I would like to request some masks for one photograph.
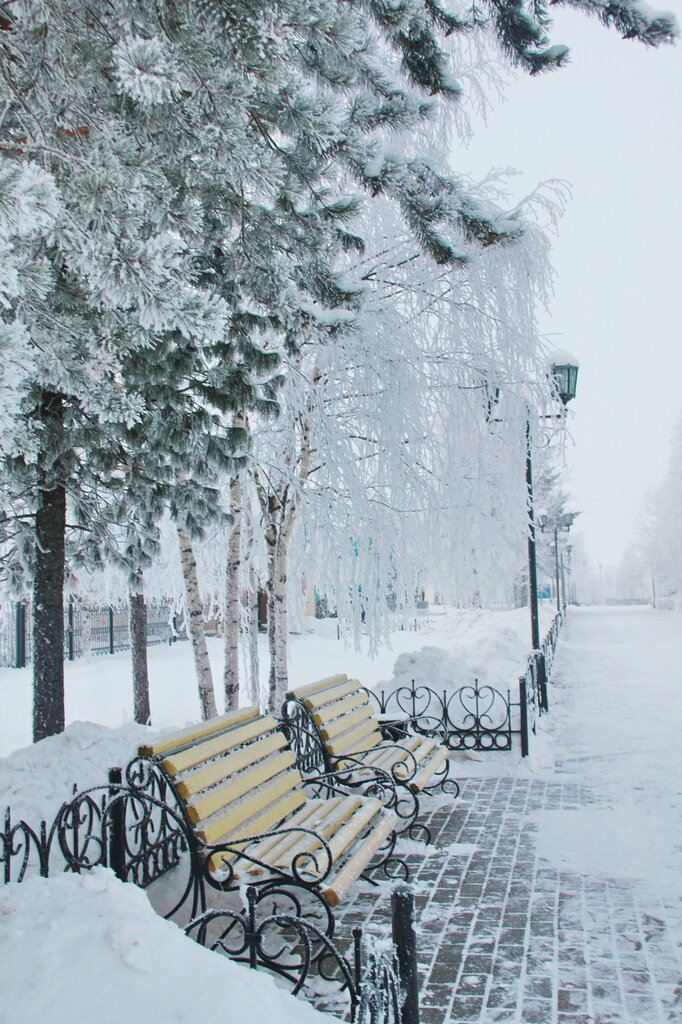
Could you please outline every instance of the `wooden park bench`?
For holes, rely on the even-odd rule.
[[[289,746],[275,719],[249,706],[140,747],[140,757],[151,759],[170,785],[187,820],[199,862],[221,888],[235,888],[240,884],[255,884],[274,879],[278,884],[290,879],[320,893],[329,906],[335,906],[355,880],[367,870],[376,853],[388,842],[389,854],[382,850],[383,864],[392,851],[397,817],[377,799],[343,791],[332,776],[325,779],[329,798],[309,797]]]
[[[448,779],[449,764],[447,748],[436,740],[410,731],[410,722],[383,723],[378,720],[372,708],[368,691],[356,680],[349,680],[345,673],[290,690],[283,711],[283,718],[303,768],[348,773],[354,771],[361,774],[362,769],[376,769],[390,773],[397,781],[406,785],[415,793],[449,782],[456,792],[457,784]]]

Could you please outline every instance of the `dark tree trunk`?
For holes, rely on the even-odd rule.
[[[45,391],[41,397],[40,416],[45,428],[45,447],[38,467],[38,503],[35,528],[36,556],[33,597],[34,609],[33,641],[34,651],[33,742],[63,732],[65,724],[64,679],[64,588],[66,509],[66,489],[59,472],[59,455],[63,450],[64,424],[64,400],[62,395]],[[55,454],[51,460],[47,453],[51,451]]]
[[[138,592],[130,592],[130,628],[134,702],[134,721],[147,726],[151,722],[147,654],[147,613],[145,599],[140,587]]]

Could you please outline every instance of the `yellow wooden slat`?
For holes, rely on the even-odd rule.
[[[435,774],[447,760],[447,748],[441,747],[426,761],[421,769],[409,783],[409,787],[413,792],[418,793],[427,786]]]
[[[246,847],[251,837],[279,827],[287,827],[285,819],[300,807],[305,800],[305,795],[300,789],[287,794],[283,799],[277,801],[251,820],[245,823],[245,827],[236,834],[224,836],[213,836],[210,845],[227,844]],[[235,854],[211,854],[208,859],[209,869],[212,871],[220,869],[222,859],[234,860]],[[203,840],[203,836],[209,833],[197,833],[199,838]],[[263,870],[255,866],[254,872],[257,873]],[[242,872],[249,869],[245,867]]]
[[[186,809],[191,823],[195,825],[228,806],[282,772],[290,770],[296,763],[291,750],[287,749],[273,757],[266,758],[250,768],[227,778],[225,784],[210,789],[206,795],[192,803],[188,803]],[[291,789],[299,783],[300,776],[297,771],[292,777]]]
[[[372,719],[366,719],[359,723],[353,728],[345,731],[337,736],[331,741],[325,743],[326,750],[331,753],[333,749],[338,752],[346,752],[346,749],[355,746],[355,749],[363,749],[357,746],[357,742],[363,740],[363,737],[374,737],[372,741],[367,743],[367,749],[374,747],[380,743],[384,742],[383,737]]]
[[[413,756],[401,756],[401,750],[394,747],[377,747],[361,760],[369,766],[394,773],[397,780],[401,779],[400,766],[405,765],[405,772],[403,776],[408,783],[413,792],[420,792],[447,758],[447,749],[429,738],[410,737],[405,741],[401,741],[398,746]],[[407,778],[414,771],[413,778]]]
[[[321,846],[318,836],[326,840],[347,820],[354,814],[362,802],[362,798],[355,796],[333,798],[329,800],[309,800],[308,805],[312,812],[302,821],[298,821],[298,825],[314,832],[315,836],[296,833],[281,837],[277,843],[266,849],[265,858],[270,863],[282,866],[289,864],[294,856],[300,852],[310,852],[314,854]],[[291,821],[287,821],[283,827],[287,828],[291,827]],[[326,867],[326,856],[324,860]]]
[[[343,699],[330,702],[317,708],[312,714],[314,722],[319,726],[324,726],[330,721],[343,715],[351,712],[362,706],[369,706],[367,694],[363,691],[355,689],[352,693]]]
[[[247,835],[253,835],[259,828],[251,825],[250,819],[259,817],[266,807],[271,807],[284,795],[294,791],[299,799],[295,807],[301,806],[307,800],[303,790],[294,790],[295,786],[300,785],[301,777],[297,770],[291,770],[260,787],[240,802],[233,806],[223,814],[219,814],[209,825],[205,823],[201,829],[197,829],[197,834],[203,843],[210,845],[225,837],[235,834],[240,828],[247,827]]]
[[[257,718],[245,725],[233,729],[215,739],[204,742],[166,758],[162,763],[163,768],[169,775],[174,776],[233,749],[269,732],[277,731],[277,724],[271,716]],[[255,752],[253,757],[259,756]]]
[[[259,858],[270,862],[272,857],[278,857],[281,849],[286,849],[302,839],[302,832],[292,832],[286,835],[271,836],[260,842],[256,848]],[[311,823],[315,818],[316,813],[315,800],[307,800],[304,806],[291,815],[280,827],[287,829],[312,828]],[[330,803],[340,803],[344,798],[334,798]]]
[[[337,873],[326,882],[323,895],[330,907],[336,906],[341,900],[352,883],[360,876],[384,841],[395,830],[398,820],[396,814],[386,814],[384,819],[376,822],[370,834],[359,844],[358,848],[350,858],[346,860]]]
[[[343,733],[325,745],[328,752],[333,756],[337,756],[370,749],[381,743],[383,738],[376,728],[375,724],[370,720],[366,720],[353,730]]]
[[[306,820],[305,827],[312,829],[316,834],[326,840],[332,860],[332,864],[336,864],[346,851],[368,826],[372,820],[384,811],[380,802],[374,799],[352,797],[341,800],[340,805],[331,809],[323,807],[324,815],[316,821],[314,814]],[[283,868],[289,868],[293,857],[302,852],[308,852],[314,855],[322,852],[322,844],[314,835],[283,836],[283,842],[263,855],[259,847],[254,850],[255,854],[268,863]],[[329,866],[326,854],[321,855],[319,868],[324,871]],[[287,820],[282,827],[291,827],[291,823]],[[309,871],[314,870],[312,863]],[[322,805],[329,801],[320,801]]]
[[[210,786],[227,779],[254,762],[254,745],[250,743],[249,747],[243,747],[232,753],[211,762],[205,767],[200,767],[183,776],[182,780],[175,782],[175,790],[182,799],[188,800]],[[278,731],[256,741],[258,754],[262,759],[287,746],[285,737]]]
[[[348,679],[347,674],[337,674],[310,684],[303,685],[292,690],[287,693],[287,699],[301,699],[310,694],[336,685]]]
[[[383,767],[389,767],[402,761],[414,768],[431,755],[434,750],[438,748],[438,744],[429,738],[413,737],[407,737],[394,743],[386,742],[375,749],[377,756],[385,750],[385,756],[381,757],[381,763],[377,758],[374,762],[377,766],[380,762]]]
[[[341,699],[351,694],[356,693],[359,689],[359,683],[355,680],[349,680],[340,683],[334,686],[311,694],[302,699],[305,706],[312,712],[330,703]]]
[[[324,727],[320,729],[320,734],[325,744],[333,740],[338,736],[348,732],[358,727],[363,723],[368,721],[371,722],[373,730],[377,728],[371,709],[366,703],[354,711],[330,722]]]
[[[245,707],[202,723],[177,731],[150,744],[141,745],[138,750],[139,755],[149,757],[159,755],[213,735],[215,733],[232,727],[259,715],[259,709],[255,707]]]
[[[410,735],[399,740],[399,745],[405,749],[411,751],[417,761],[421,761],[428,757],[435,750],[442,746],[437,741],[431,738],[414,735]]]
[[[366,765],[390,771],[391,765],[397,760],[402,758],[402,754],[388,747],[377,745],[361,759]]]
[[[361,758],[365,763],[374,767],[393,773],[397,779],[407,781],[410,776],[417,771],[421,763],[430,757],[440,747],[432,740],[415,736],[400,741],[396,744],[379,745],[369,754]],[[409,779],[411,787],[414,780]]]
[[[366,798],[355,812],[344,824],[337,828],[328,842],[334,864],[339,860],[357,838],[362,834],[373,819],[382,813],[384,806],[376,799]]]

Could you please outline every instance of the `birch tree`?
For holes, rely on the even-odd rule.
[[[203,721],[209,719],[217,714],[212,673],[206,640],[203,619],[203,607],[198,583],[197,564],[191,540],[186,529],[186,524],[181,521],[176,524],[186,595],[186,622],[191,641],[197,678],[200,707]]]

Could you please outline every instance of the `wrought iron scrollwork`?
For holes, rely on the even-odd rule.
[[[261,916],[259,912],[265,894],[254,886],[248,886],[245,905],[239,909],[211,909],[192,920],[185,928],[186,934],[204,946],[256,969],[263,969],[289,983],[293,995],[304,992],[315,998],[315,975],[327,983],[336,983],[333,1011],[344,1013],[356,1024],[400,1024],[400,988],[394,951],[376,950],[371,942],[363,940],[361,929],[353,929],[352,960],[344,955],[331,936],[293,906],[293,912],[274,911]],[[324,998],[328,1002],[331,994],[327,991]]]
[[[45,820],[41,822],[37,830],[23,820],[13,823],[10,808],[6,808],[3,831],[0,835],[0,862],[3,866],[4,883],[12,881],[21,882],[31,867],[37,867],[40,875],[46,878],[49,874],[51,852],[57,830],[58,820],[54,821],[48,830]]]
[[[367,690],[380,715],[388,720],[383,725],[390,736],[415,734],[437,738],[451,751],[511,750],[512,722],[510,692],[505,693],[487,684],[481,685],[476,681],[451,692],[443,691],[439,693],[427,686],[413,682],[411,686],[402,686],[387,694],[383,690],[379,695]],[[447,771],[439,784],[450,784],[456,787],[454,780],[449,780]]]
[[[372,750],[358,751],[340,756],[332,762],[321,740],[318,728],[304,704],[296,699],[289,699],[282,708],[282,728],[297,759],[297,765],[304,777],[304,785],[312,787],[316,795],[329,795],[350,790],[360,790],[364,795],[376,797],[389,809],[394,811],[400,819],[400,830],[414,838],[429,840],[430,834],[428,828],[415,823],[419,813],[418,798],[408,785],[419,767],[413,753],[395,745],[396,757],[394,763],[388,768],[367,764],[363,758],[377,752]],[[381,750],[391,750],[387,744]]]
[[[36,829],[23,820],[13,824],[9,808],[5,813],[4,828],[0,835],[0,862],[3,866],[4,881],[22,881],[30,869],[47,878],[54,870],[80,872],[98,866],[110,866],[120,878],[145,887],[179,864],[185,853],[189,854],[186,879],[182,885],[176,877],[170,908],[163,915],[171,918],[191,896],[191,916],[204,905],[201,890],[202,878],[191,856],[191,834],[182,813],[162,799],[158,783],[151,784],[147,775],[137,777],[144,783],[139,789],[135,784],[135,776],[131,774],[129,786],[122,783],[120,769],[114,769],[116,781],[75,793],[71,800],[62,804],[50,826],[43,820]]]
[[[282,707],[281,728],[296,758],[298,768],[304,774],[318,775],[331,772],[332,765],[320,737],[319,732],[310,712],[300,700],[288,699]]]
[[[341,972],[341,987],[349,990],[352,1006],[355,1001],[355,983],[347,963],[334,944],[331,932],[318,926],[307,914],[296,895],[281,889],[273,889],[266,892],[250,885],[246,892],[246,906],[240,909],[211,909],[191,921],[184,931],[201,944],[254,968],[264,968],[288,981],[295,995],[304,987],[315,965],[324,964],[332,957]],[[279,909],[260,917],[259,909],[267,898],[268,907],[274,897],[293,901],[290,913]],[[327,979],[331,973],[326,969]]]

